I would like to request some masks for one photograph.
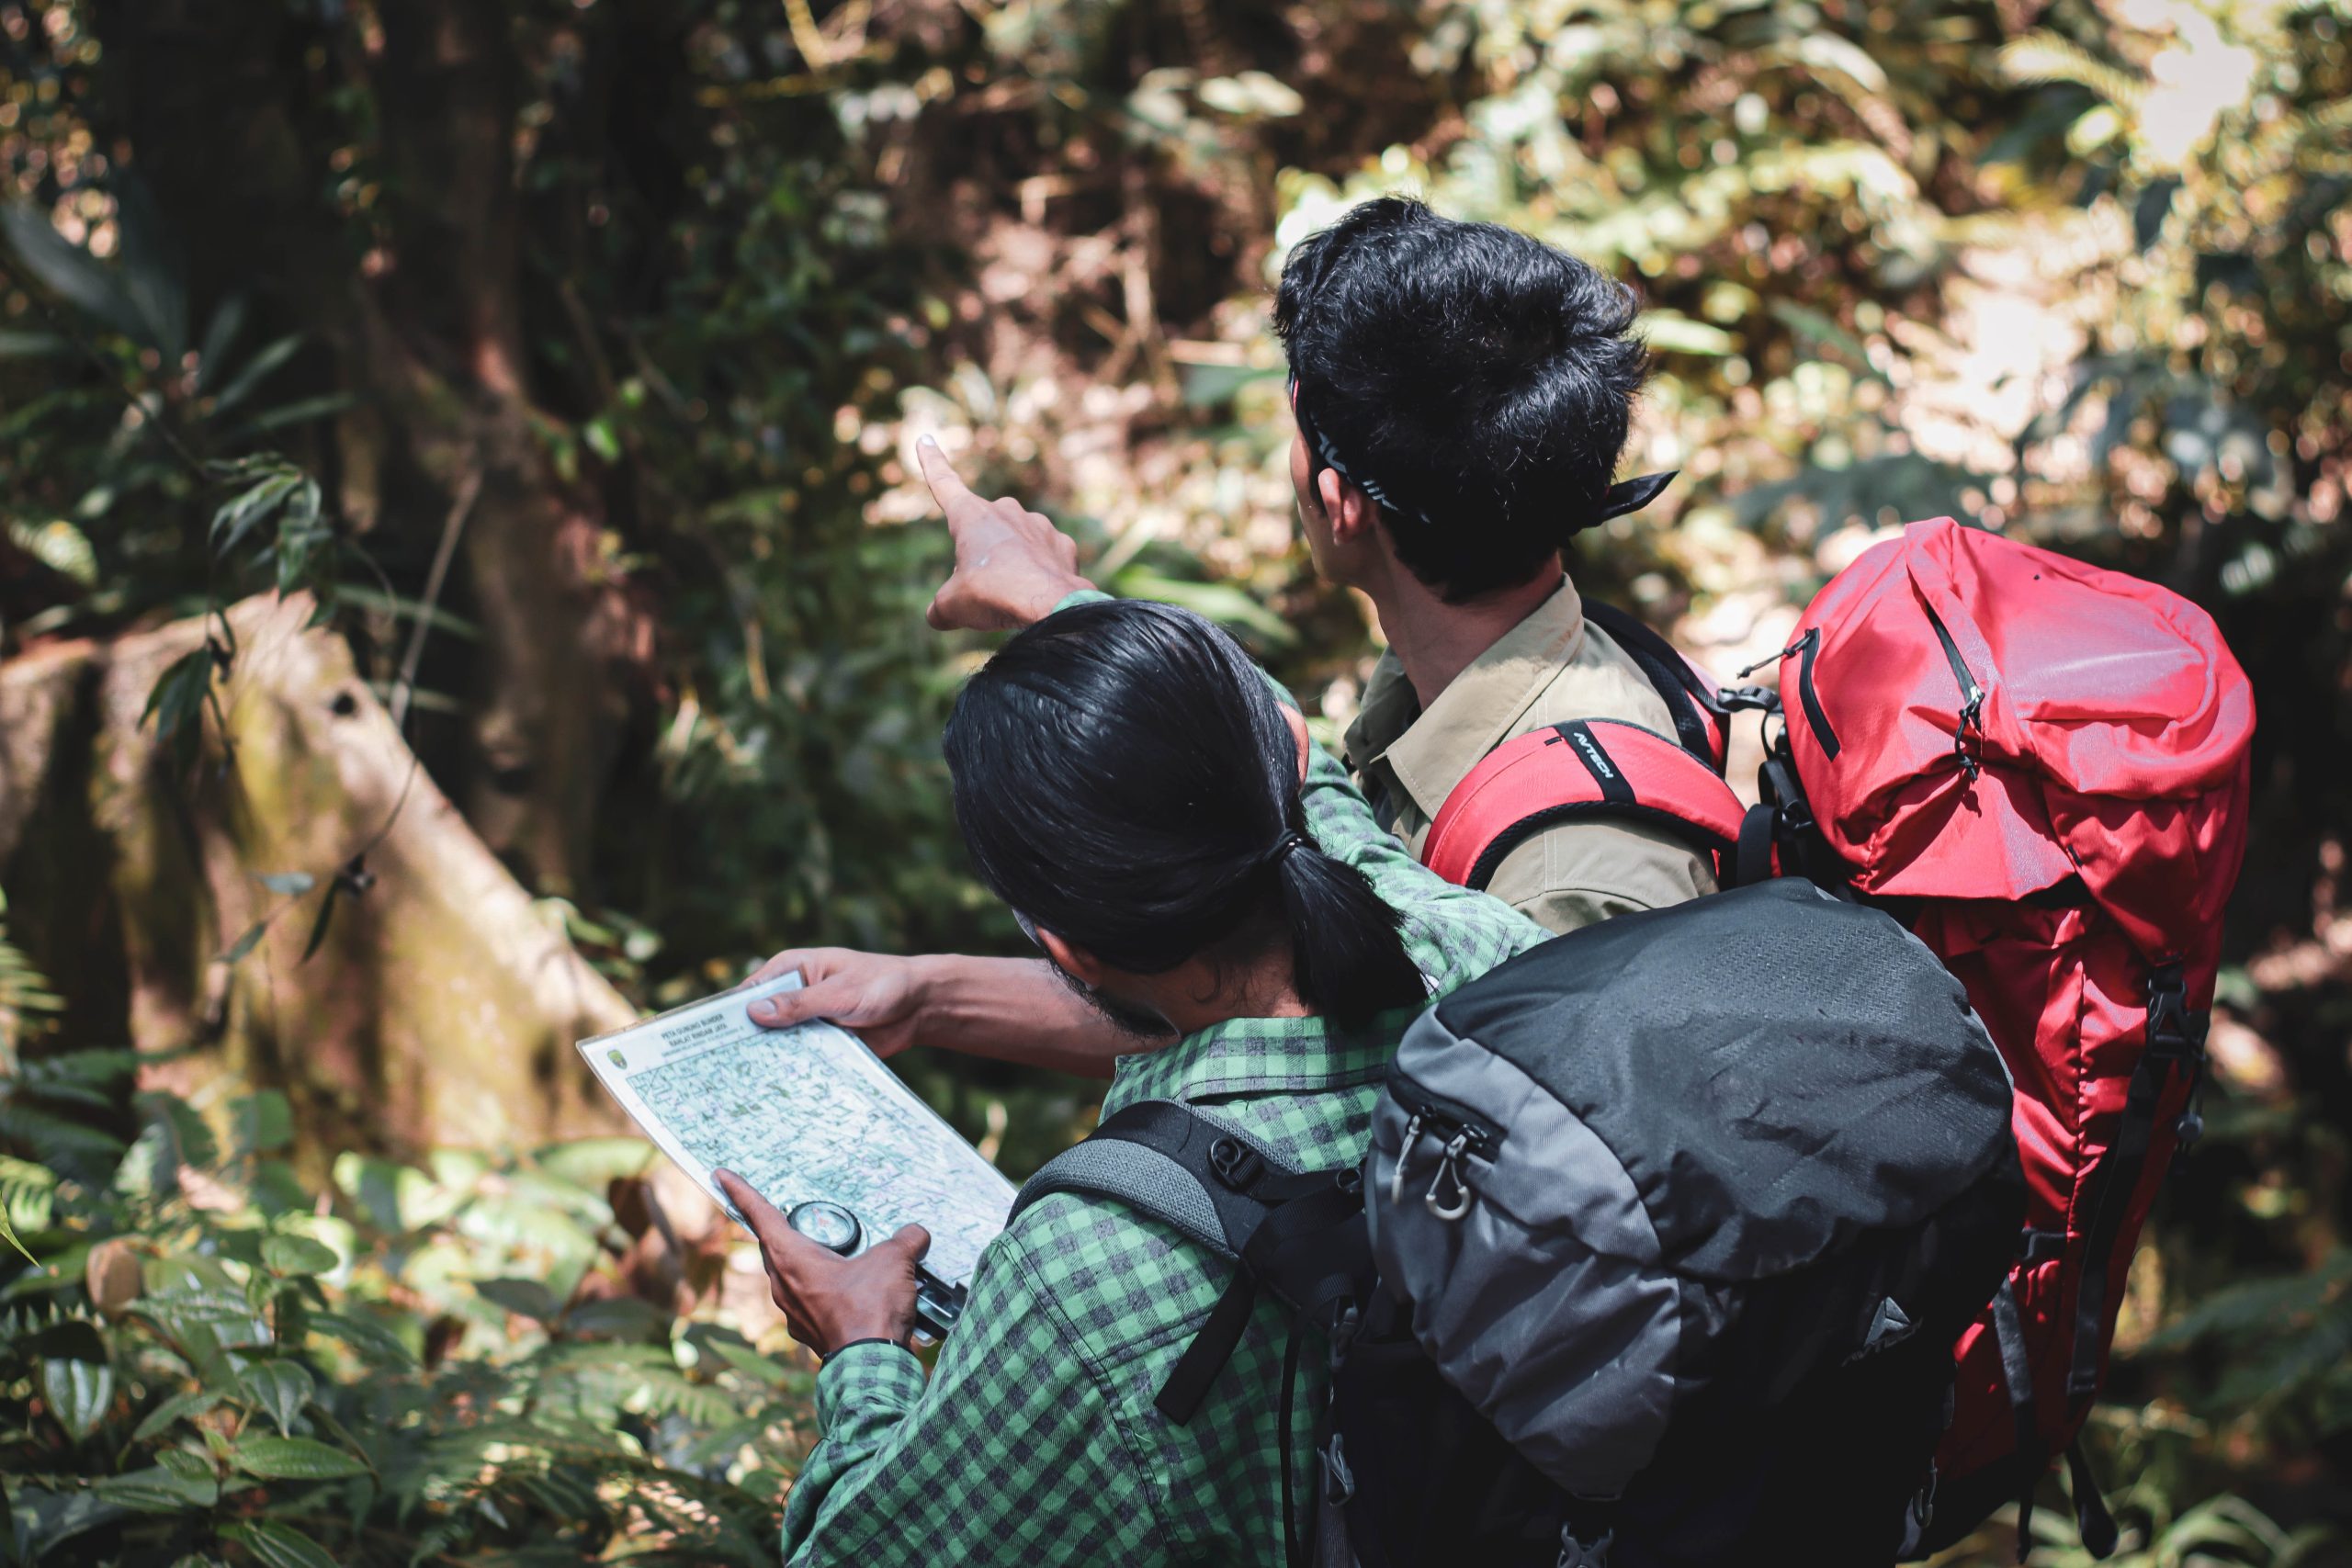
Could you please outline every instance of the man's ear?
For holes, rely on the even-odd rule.
[[[1369,531],[1377,525],[1377,507],[1360,489],[1342,479],[1336,470],[1326,466],[1317,476],[1317,491],[1335,542],[1349,547],[1358,543],[1366,537]]]
[[[1051,962],[1069,975],[1088,986],[1100,987],[1106,971],[1105,967],[1093,954],[1070,943],[1051,930],[1041,927],[1036,931],[1036,940]]]

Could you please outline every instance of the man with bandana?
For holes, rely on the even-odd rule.
[[[1572,535],[1645,504],[1672,475],[1611,483],[1647,365],[1630,290],[1577,259],[1512,230],[1444,219],[1416,201],[1385,197],[1361,206],[1295,249],[1283,270],[1273,319],[1288,350],[1296,427],[1290,464],[1303,525],[1318,573],[1371,599],[1387,641],[1345,739],[1346,757],[1383,820],[1418,854],[1446,796],[1490,750],[1515,737],[1572,720],[1620,719],[1673,736],[1672,717],[1641,670],[1587,615],[1562,556]],[[1555,932],[1713,891],[1709,870],[1674,833],[1617,818],[1561,822],[1517,845],[1500,863],[1487,889]]]

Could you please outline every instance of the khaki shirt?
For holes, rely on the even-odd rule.
[[[1418,857],[1444,799],[1479,761],[1505,740],[1559,723],[1597,717],[1626,720],[1673,736],[1672,716],[1637,665],[1602,631],[1587,624],[1576,588],[1564,581],[1560,589],[1476,659],[1424,710],[1394,652],[1383,653],[1367,684],[1360,714],[1344,737],[1347,761],[1361,776],[1376,810]],[[1687,842],[1668,830],[1633,822],[1586,820],[1559,824],[1533,836],[1504,857],[1487,889],[1555,933],[1634,910],[1665,907],[1716,889],[1705,863]]]

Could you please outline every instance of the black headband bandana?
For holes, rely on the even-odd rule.
[[[1373,478],[1351,471],[1300,405],[1298,380],[1294,373],[1290,379],[1290,399],[1295,421],[1318,465],[1334,470],[1385,511],[1415,518],[1427,526],[1435,526],[1433,520],[1419,509],[1400,506]],[[1679,474],[1679,469],[1640,476],[1612,484],[1603,494],[1600,506],[1562,531],[1564,539],[1611,520],[1641,511],[1664,491]]]

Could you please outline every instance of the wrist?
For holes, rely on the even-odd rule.
[[[954,962],[951,955],[925,954],[910,956],[904,961],[910,1017],[914,1043],[933,1043],[931,1037],[936,1031],[934,1016],[948,982],[945,967]]]
[[[1023,625],[1033,625],[1057,610],[1074,594],[1095,592],[1095,585],[1091,581],[1075,573],[1064,573],[1046,578],[1037,585],[1035,592],[1022,608],[1025,616]]]

